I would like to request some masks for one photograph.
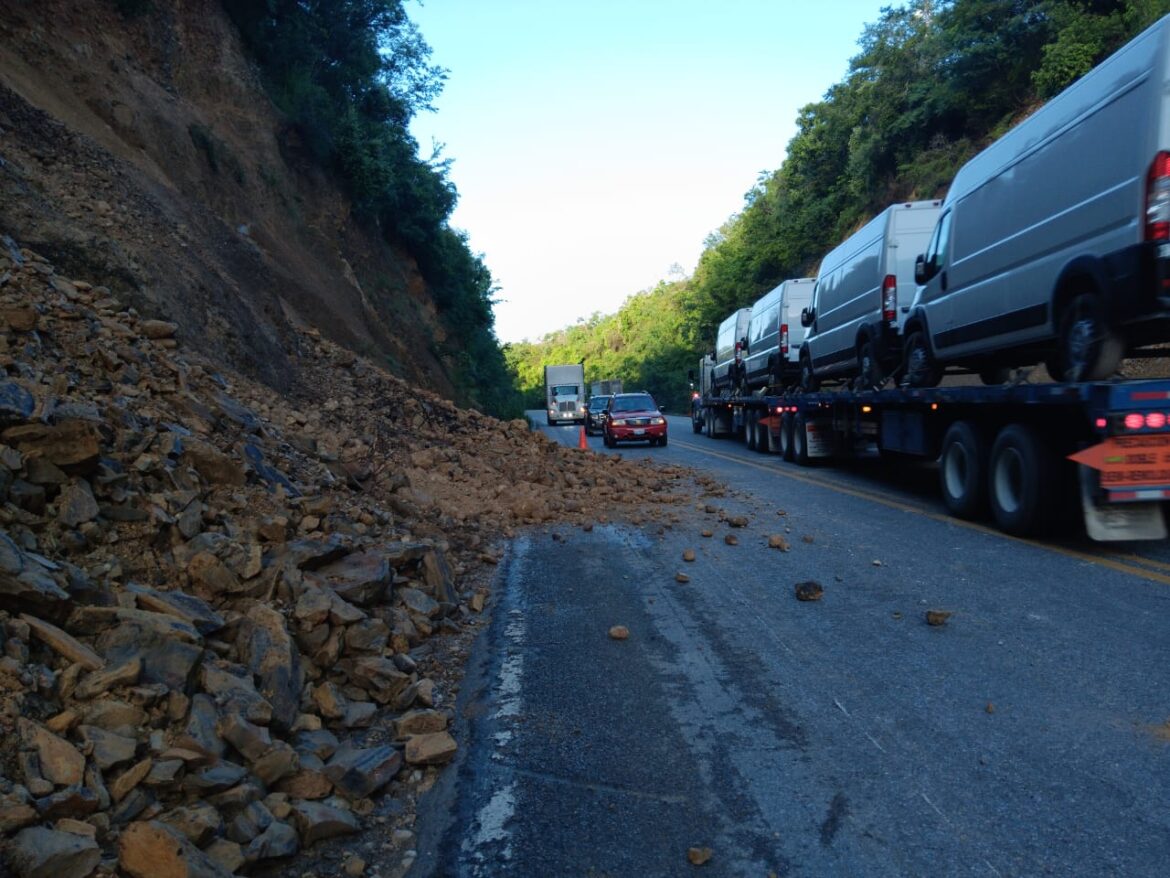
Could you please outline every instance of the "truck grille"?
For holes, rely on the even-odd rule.
[[[559,411],[564,412],[572,412],[576,409],[576,404],[571,401],[567,402],[559,402],[558,407]]]

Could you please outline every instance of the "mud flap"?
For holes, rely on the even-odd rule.
[[[810,459],[815,458],[828,458],[834,456],[835,446],[831,422],[827,419],[806,420],[805,431],[807,446],[807,455]]]
[[[1083,465],[1078,465],[1082,509],[1087,535],[1094,541],[1157,540],[1166,538],[1167,532],[1161,501],[1143,502],[1099,506],[1093,502],[1097,471]]]

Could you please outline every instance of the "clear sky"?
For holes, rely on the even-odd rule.
[[[672,267],[691,275],[707,237],[737,211],[760,174],[780,167],[801,106],[821,99],[828,88],[844,78],[866,24],[877,22],[882,6],[899,6],[895,0],[427,0],[406,7],[433,52],[431,61],[450,72],[435,113],[422,113],[411,126],[424,158],[430,156],[432,140],[441,143],[461,198],[450,224],[468,232],[472,251],[481,253],[498,287],[495,330],[500,341],[534,340],[597,313],[614,314],[628,296],[672,278]]]

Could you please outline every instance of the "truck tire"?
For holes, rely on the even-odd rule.
[[[1009,424],[1000,430],[991,449],[988,476],[988,490],[993,516],[1000,529],[1012,535],[1023,536],[1039,533],[1047,528],[1050,506],[1044,499],[1051,498],[1054,487],[1056,467],[1053,455],[1049,452],[1037,431],[1028,425]]]
[[[786,412],[781,416],[779,442],[779,452],[784,460],[788,462],[794,461],[793,440],[793,416],[791,412]]]
[[[794,462],[801,466],[810,466],[812,461],[808,453],[808,445],[806,429],[806,419],[803,413],[797,412],[794,417],[792,424],[792,450]]]
[[[698,412],[692,411],[692,417],[691,415],[693,433],[698,434],[702,432],[704,424],[704,420],[702,409],[699,409]]]
[[[773,444],[771,430],[768,424],[757,419],[757,451],[763,454],[768,454],[773,452]]]
[[[989,460],[989,443],[985,434],[968,421],[955,421],[947,431],[942,441],[939,460],[940,487],[946,506],[952,515],[965,519],[974,519],[985,513],[988,481],[986,474]]]
[[[745,433],[746,443],[749,450],[758,450],[758,417],[756,413],[752,411],[747,411],[744,418],[745,424]]]

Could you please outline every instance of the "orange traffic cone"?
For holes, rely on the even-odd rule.
[[[589,447],[587,442],[586,433],[584,426],[581,426],[579,434],[579,439],[578,448],[587,450]]]

